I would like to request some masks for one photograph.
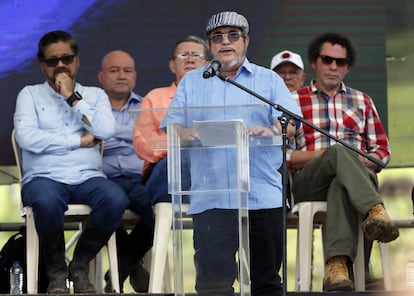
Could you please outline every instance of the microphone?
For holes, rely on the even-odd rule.
[[[203,78],[207,79],[208,78],[212,77],[219,71],[221,67],[221,63],[217,60],[212,60],[209,65],[207,69],[203,72]]]

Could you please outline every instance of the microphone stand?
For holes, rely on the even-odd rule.
[[[385,164],[379,160],[338,138],[330,134],[326,131],[314,125],[310,122],[279,105],[263,97],[251,90],[238,83],[232,79],[216,70],[216,71],[213,70],[210,77],[215,75],[225,82],[228,82],[259,99],[282,113],[282,115],[278,118],[282,127],[282,152],[283,156],[282,161],[282,185],[283,207],[283,260],[282,264],[283,268],[283,295],[286,296],[287,286],[286,282],[287,278],[287,261],[286,257],[287,243],[287,239],[286,235],[287,229],[287,201],[288,172],[286,163],[287,135],[287,127],[291,119],[298,121],[306,125],[343,145],[349,149],[368,159],[378,165],[379,167],[384,168]]]

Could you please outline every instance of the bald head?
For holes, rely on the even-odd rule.
[[[135,88],[137,75],[135,67],[135,61],[129,53],[121,50],[114,50],[104,56],[101,63],[101,69],[98,74],[98,79],[108,96],[113,107],[118,108],[122,107],[128,99],[131,92]]]
[[[122,50],[115,50],[106,54],[103,58],[101,62],[101,69],[102,69],[108,66],[111,66],[111,64],[116,63],[123,61],[131,66],[135,69],[135,62],[131,55],[127,52]]]

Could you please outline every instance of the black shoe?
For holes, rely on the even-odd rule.
[[[109,272],[108,270],[105,274],[104,279],[105,279],[105,283],[104,292],[107,293],[113,293],[113,290],[110,277]]]
[[[147,270],[143,267],[142,263],[137,263],[132,269],[130,273],[130,283],[135,292],[140,293],[144,293],[148,291],[149,285],[149,274]]]
[[[88,264],[86,264],[79,262],[74,263],[73,261],[72,261],[69,266],[69,278],[73,283],[74,289],[74,293],[87,293],[92,294],[96,293],[94,286],[90,283],[89,278],[89,268]]]
[[[66,284],[66,277],[57,277],[56,279],[50,280],[47,289],[47,293],[50,294],[69,294],[69,289]]]

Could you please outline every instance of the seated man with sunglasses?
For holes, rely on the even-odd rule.
[[[295,202],[320,200],[327,201],[326,240],[325,258],[326,262],[323,291],[354,290],[354,284],[350,277],[349,266],[355,260],[358,237],[358,215],[365,216],[362,226],[366,239],[388,242],[396,239],[400,233],[386,212],[378,192],[376,175],[382,168],[375,163],[328,138],[310,127],[304,125],[296,133],[296,150],[290,150],[287,156],[288,162],[294,172],[292,186]],[[316,73],[316,79],[310,82],[310,85],[300,89],[293,95],[300,105],[305,120],[326,131],[374,158],[387,164],[390,157],[390,144],[372,99],[367,94],[344,85],[343,79],[355,63],[355,50],[350,40],[345,36],[335,33],[325,33],[314,39],[308,47],[308,56],[310,64]]]
[[[106,243],[113,232],[119,225],[128,202],[128,198],[120,187],[107,179],[102,171],[102,160],[99,143],[111,137],[115,130],[115,122],[107,96],[103,90],[96,87],[83,86],[75,81],[80,64],[78,43],[69,33],[62,31],[53,31],[44,35],[39,41],[37,57],[46,82],[24,87],[18,95],[14,117],[14,126],[16,133],[16,139],[22,151],[23,163],[23,177],[21,181],[22,204],[32,207],[37,232],[39,237],[40,251],[43,256],[48,278],[47,293],[52,294],[65,294],[70,292],[66,282],[68,278],[73,281],[75,293],[95,293],[95,289],[89,281],[89,263]],[[92,210],[84,225],[73,254],[73,260],[67,267],[65,260],[64,215],[70,203],[87,204]]]

